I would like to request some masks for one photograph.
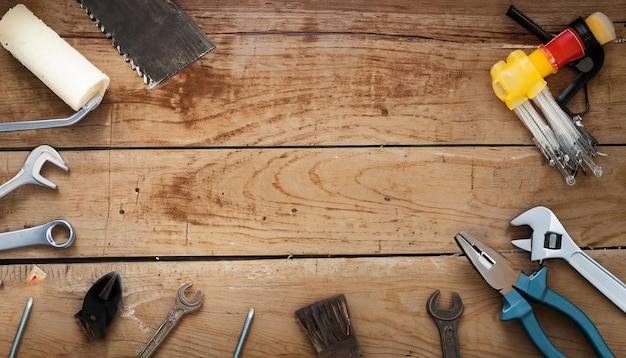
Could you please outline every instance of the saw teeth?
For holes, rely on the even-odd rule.
[[[144,83],[148,84],[149,80],[146,75],[134,62],[127,53],[123,52],[121,46],[117,44],[111,32],[106,32],[105,28],[102,24],[100,20],[80,1],[82,0],[77,0],[81,7],[89,17],[91,21],[95,22],[95,24],[101,31],[107,39],[111,40],[113,46],[117,51],[119,55],[124,56],[124,61],[131,64],[131,70],[135,71],[139,77],[143,77]]]

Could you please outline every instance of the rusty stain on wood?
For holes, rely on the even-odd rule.
[[[492,94],[488,69],[515,48],[529,50],[539,43],[505,15],[508,1],[419,1],[213,2],[185,0],[177,1],[217,45],[216,49],[151,92],[138,80],[76,3],[24,0],[26,5],[112,79],[100,108],[72,128],[0,134],[0,177],[4,183],[18,171],[30,149],[44,143],[59,149],[70,168],[70,173],[44,172],[59,188],[25,187],[0,200],[0,232],[34,226],[60,217],[74,224],[78,236],[71,247],[62,251],[36,247],[0,252],[1,295],[7,306],[20,306],[29,295],[35,300],[20,349],[20,356],[136,356],[172,304],[177,286],[190,280],[208,296],[205,306],[172,333],[160,353],[173,357],[232,356],[248,307],[256,310],[243,357],[313,357],[317,354],[294,316],[294,311],[320,298],[343,292],[350,303],[350,317],[364,357],[440,356],[439,336],[423,306],[433,289],[460,292],[466,310],[458,325],[462,356],[540,356],[517,323],[498,321],[501,299],[475,273],[452,239],[459,230],[471,232],[527,273],[537,268],[526,253],[516,251],[509,241],[529,235],[529,228],[509,228],[508,221],[532,206],[545,205],[555,211],[573,239],[613,274],[625,281],[626,183],[626,46],[622,40],[607,45],[603,69],[589,84],[592,108],[584,119],[585,126],[601,143],[603,177],[580,176],[575,188],[569,188],[534,146],[527,128]],[[6,51],[0,51],[0,122],[68,116],[69,109]],[[616,356],[626,356],[624,315],[564,262],[550,259],[550,286],[576,304],[591,318]],[[89,343],[72,318],[93,280],[116,269],[125,283],[121,311],[102,341]],[[557,32],[577,17],[601,11],[616,21],[626,20],[626,9],[608,0],[571,6],[559,1],[518,5],[549,31]],[[540,322],[555,344],[570,356],[588,356],[593,352],[580,332],[549,310],[537,309]],[[1,316],[6,328],[0,334],[0,347],[10,347],[21,314],[7,309]],[[35,285],[22,282],[34,263],[49,273],[45,281]],[[548,79],[554,94],[570,82],[572,73],[564,70]],[[618,40],[626,38],[626,27],[616,23]],[[1,13],[18,2],[2,1]]]

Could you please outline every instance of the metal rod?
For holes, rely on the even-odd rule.
[[[237,346],[234,354],[233,358],[239,358],[245,342],[250,325],[254,314],[254,308],[250,308],[247,315]]]
[[[28,297],[25,308],[18,328],[11,350],[8,358],[14,358],[16,354],[20,341],[21,337],[33,303],[33,297]]]
[[[513,5],[511,5],[508,10],[506,14],[508,16],[534,35],[540,39],[543,44],[547,43],[555,37],[554,35],[546,31],[540,26],[533,21]]]

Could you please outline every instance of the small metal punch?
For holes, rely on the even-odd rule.
[[[148,358],[153,355],[171,331],[185,314],[198,310],[203,302],[203,295],[201,290],[198,290],[193,298],[189,300],[185,295],[185,290],[193,285],[191,283],[184,283],[179,289],[177,293],[175,304],[170,311],[162,323],[151,338],[146,345],[138,355],[138,358]]]
[[[253,318],[255,312],[254,308],[249,308],[242,330],[242,331],[239,338],[233,358],[240,358],[246,338]]]
[[[32,307],[33,303],[33,297],[28,297],[24,311],[13,343],[9,356],[9,358],[13,358],[16,356],[24,329]]]
[[[25,160],[23,165],[19,172],[11,179],[2,185],[0,187],[0,198],[4,197],[12,191],[23,185],[30,184],[35,184],[53,189],[57,188],[56,184],[45,178],[39,173],[46,162],[50,162],[67,172],[69,169],[60,154],[53,148],[47,145],[41,145],[31,151]]]

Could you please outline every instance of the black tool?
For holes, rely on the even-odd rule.
[[[110,324],[117,312],[120,306],[122,298],[122,288],[120,275],[117,271],[113,271],[106,274],[96,281],[92,287],[90,288],[85,296],[81,310],[75,314],[75,317],[91,341],[104,337],[106,329]]]
[[[427,312],[431,315],[439,330],[441,340],[443,357],[446,358],[456,358],[460,357],[460,350],[456,323],[463,311],[463,306],[462,301],[458,293],[453,292],[453,302],[452,307],[448,310],[438,309],[437,304],[440,294],[440,290],[435,290],[426,303]]]

